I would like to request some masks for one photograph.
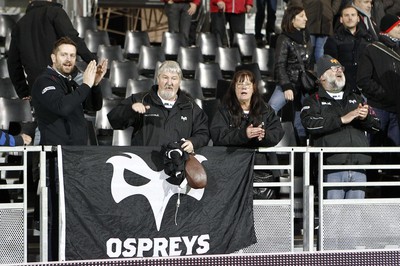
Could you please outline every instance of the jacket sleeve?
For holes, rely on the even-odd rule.
[[[17,36],[19,35],[14,32],[18,29],[14,28],[12,35],[11,42],[8,54],[7,61],[8,70],[10,78],[19,98],[27,97],[32,95],[31,94],[25,75],[20,56],[19,50],[17,46],[14,42],[17,42]]]
[[[210,127],[210,131],[212,140],[215,146],[242,146],[248,143],[249,141],[246,134],[246,128],[231,127],[230,122],[229,113],[221,106],[214,116]]]
[[[210,139],[208,118],[204,111],[196,104],[194,104],[193,111],[192,133],[190,137],[188,138],[192,143],[195,149],[202,147],[207,145]]]
[[[370,105],[369,108],[369,113],[366,118],[366,119],[360,121],[360,123],[363,129],[366,131],[373,133],[380,131],[381,124],[379,119],[376,115],[372,107]]]
[[[90,93],[86,99],[84,106],[85,110],[92,111],[97,111],[101,109],[102,107],[102,97],[101,86],[99,85],[95,86],[93,86],[90,91]]]
[[[129,126],[133,126],[135,130],[139,130],[137,125],[135,129],[135,124],[138,124],[142,117],[142,115],[135,112],[132,108],[133,103],[137,102],[136,101],[133,96],[132,94],[131,96],[127,98],[122,101],[107,114],[108,119],[113,129],[125,129],[129,127]]]
[[[21,136],[13,136],[4,132],[5,131],[0,130],[0,146],[19,146],[23,145],[23,140]]]
[[[369,53],[370,49],[376,49],[371,45],[365,49],[364,54],[360,58],[358,65],[357,72],[357,78],[356,80],[357,86],[361,91],[364,96],[368,99],[373,99],[376,101],[380,101],[384,100],[385,96],[385,92],[382,86],[374,80],[374,76],[376,72],[373,61]]]
[[[78,108],[82,108],[82,105],[90,93],[91,88],[87,85],[83,83],[74,91],[68,94],[64,94],[64,89],[60,87],[60,84],[49,79],[44,79],[36,81],[33,90],[34,96],[38,102],[42,105],[47,107],[51,112],[63,117],[68,117],[70,113]]]
[[[265,116],[264,122],[265,136],[263,140],[262,139],[259,146],[266,147],[271,147],[277,145],[282,138],[284,134],[284,132],[281,124],[280,119],[271,108],[268,109],[270,109],[266,115]]]
[[[328,37],[327,41],[325,42],[324,49],[324,53],[333,57],[334,58],[338,58],[338,50],[336,41],[334,36],[330,36],[332,37]]]
[[[339,114],[331,112],[326,112],[322,113],[319,104],[314,95],[308,97],[304,100],[303,107],[301,111],[301,121],[304,127],[311,135],[318,134],[324,134],[338,129],[342,126],[341,117]]]
[[[293,86],[290,81],[287,71],[289,42],[287,38],[283,35],[281,35],[278,37],[275,55],[275,62],[276,76],[279,84],[282,88],[284,91],[289,89],[294,90]]]
[[[63,9],[58,7],[54,7],[55,10],[50,12],[53,17],[53,24],[58,36],[63,37],[61,36],[66,36],[72,39],[76,43],[77,47],[77,52],[82,58],[86,63],[88,63],[93,60],[97,60],[97,57],[93,54],[90,51],[87,47],[83,39],[79,37],[79,33],[77,32],[67,14]]]

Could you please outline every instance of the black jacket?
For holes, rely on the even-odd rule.
[[[244,116],[242,118],[241,124],[239,127],[235,127],[232,122],[232,118],[231,114],[225,105],[222,105],[214,116],[210,127],[210,131],[213,142],[213,144],[217,146],[221,145],[222,146],[255,147],[268,147],[275,146],[282,139],[284,132],[280,122],[280,118],[275,113],[273,109],[268,105],[264,105],[262,112],[262,119],[258,119],[264,123],[265,134],[265,138],[259,142],[256,138],[248,139],[246,133],[247,127],[251,124],[258,127],[253,120]]]
[[[373,45],[369,45],[360,59],[357,75],[357,85],[364,95],[368,100],[368,104],[374,107],[395,113],[397,112],[396,105],[400,98],[400,92],[399,88],[400,80],[400,60],[398,60]],[[388,49],[393,51],[400,55],[400,51],[399,44],[393,41],[388,37],[384,35],[380,35],[380,42],[385,45]]]
[[[70,81],[66,78],[62,76],[49,66],[42,75],[38,77],[32,88],[32,102],[35,110],[39,128],[41,135],[40,144],[45,145],[87,145],[88,138],[87,127],[87,122],[84,116],[84,109],[94,111],[100,110],[102,106],[102,95],[100,85],[92,88],[83,83],[80,87],[72,80]]]
[[[344,91],[343,100],[334,100],[323,88],[319,88],[319,92],[304,99],[304,104],[301,113],[301,120],[303,125],[309,134],[313,146],[320,147],[368,147],[369,143],[365,131],[375,132],[379,130],[380,124],[379,119],[375,117],[373,110],[370,111],[365,120],[354,120],[348,124],[342,124],[341,117],[358,107],[359,103],[363,103],[363,98],[359,95],[347,90]],[[370,157],[366,155],[353,153],[345,154],[336,153],[327,156],[327,164],[365,164],[370,162]]]
[[[149,91],[132,95],[124,100],[107,114],[110,123],[113,129],[124,129],[132,125],[134,129],[132,145],[141,146],[159,146],[173,142],[179,141],[183,138],[191,141],[195,149],[208,145],[209,139],[208,118],[202,109],[185,92],[178,90],[178,98],[174,105],[171,109],[166,108],[157,94],[158,86],[154,85]],[[150,107],[145,114],[139,114],[132,109],[132,105],[137,102],[141,102],[145,105],[149,105]]]
[[[346,85],[351,88],[352,88],[355,92],[359,90],[356,87],[356,81],[357,69],[359,60],[365,49],[367,45],[373,41],[372,36],[362,27],[358,27],[354,35],[347,29],[342,25],[340,25],[333,36],[330,36],[327,40],[324,46],[324,53],[329,55],[339,60],[339,61],[345,68]]]
[[[31,95],[31,89],[36,78],[44,71],[47,66],[53,64],[50,57],[55,41],[62,37],[66,36],[72,39],[77,45],[77,52],[86,63],[96,59],[96,56],[91,53],[82,39],[78,37],[78,33],[74,28],[67,14],[63,9],[61,4],[44,1],[34,1],[29,4],[27,8],[26,13],[17,23],[12,32],[12,36],[8,58],[8,68],[11,80],[20,98],[26,97]],[[24,70],[26,72],[27,78],[25,78]]]
[[[301,87],[299,79],[299,75],[301,71],[301,67],[297,55],[298,52],[305,66],[305,69],[312,69],[312,50],[313,48],[309,39],[307,32],[303,30],[295,33],[282,33],[278,38],[275,53],[275,75],[278,83],[284,91],[290,89],[296,94],[300,91]]]

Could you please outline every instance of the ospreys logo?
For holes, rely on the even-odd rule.
[[[170,198],[175,194],[179,193],[186,194],[198,200],[202,198],[204,193],[204,189],[194,189],[187,187],[182,189],[177,185],[172,184],[165,180],[170,177],[163,170],[159,172],[152,170],[141,157],[132,153],[123,153],[127,156],[121,155],[113,156],[107,160],[107,163],[111,163],[113,166],[113,175],[111,183],[111,191],[113,199],[117,203],[128,197],[135,195],[142,195],[147,198],[151,206],[155,219],[157,230],[159,231],[165,210]],[[133,186],[127,183],[124,177],[124,173],[125,169],[133,172],[150,180],[148,183],[142,186]],[[200,155],[195,156],[200,163],[207,160],[204,156]]]

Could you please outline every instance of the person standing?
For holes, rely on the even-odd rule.
[[[216,35],[221,42],[224,47],[229,47],[233,43],[233,39],[234,33],[245,33],[245,22],[246,18],[245,16],[252,8],[253,4],[253,0],[210,0],[211,27],[211,32]],[[229,25],[229,32],[227,33],[226,23],[230,24]]]
[[[192,17],[196,12],[201,3],[201,0],[192,0],[188,1],[184,0],[162,0],[165,4],[165,13],[168,18],[168,31],[174,33],[182,33],[185,39],[185,43],[188,44],[189,42],[189,37],[192,20]]]
[[[255,36],[258,46],[262,46],[266,43],[270,43],[270,37],[275,31],[276,14],[277,8],[277,0],[256,0],[256,4],[255,27]],[[262,30],[265,20],[265,9],[267,9],[267,19],[265,25],[265,36],[262,34]],[[264,43],[264,36],[266,41]]]
[[[31,99],[31,90],[35,80],[46,68],[47,66],[52,64],[50,56],[55,41],[62,37],[67,36],[75,42],[77,47],[77,53],[81,56],[84,61],[88,63],[93,60],[97,60],[97,57],[90,52],[85,43],[73,26],[67,14],[63,9],[61,4],[55,3],[50,0],[44,1],[31,0],[26,10],[26,14],[20,19],[12,30],[11,39],[7,62],[10,78],[20,99]]]
[[[307,23],[307,27],[310,33],[312,43],[314,47],[314,57],[316,62],[324,53],[324,45],[326,41],[329,36],[333,35],[333,20],[334,16],[339,10],[341,4],[341,0],[303,0],[303,5],[308,19]]]
[[[370,136],[371,146],[400,146],[400,134],[399,123],[400,105],[399,101],[400,97],[400,92],[398,86],[400,83],[400,49],[399,45],[400,41],[400,18],[394,15],[386,14],[381,21],[381,31],[379,37],[379,42],[375,42],[368,46],[360,60],[357,72],[357,85],[360,89],[362,93],[367,99],[369,105],[373,107],[381,122],[381,133]]]
[[[353,6],[349,5],[342,9],[340,17],[340,25],[336,30],[334,35],[329,37],[326,42],[324,48],[325,53],[339,60],[346,70],[344,73],[346,77],[346,87],[347,87],[355,92],[360,93],[356,84],[356,78],[359,59],[363,53],[367,45],[373,41],[371,34],[367,32],[364,28],[359,26],[360,19],[358,15],[358,11]]]
[[[282,19],[282,33],[278,38],[275,53],[275,73],[277,84],[273,93],[270,98],[268,103],[277,113],[288,103],[290,103],[290,109],[291,122],[294,123],[298,144],[305,145],[306,136],[306,132],[301,124],[300,117],[301,102],[304,94],[302,85],[300,81],[300,75],[303,65],[305,69],[312,69],[312,60],[313,48],[310,40],[310,36],[306,28],[307,18],[304,8],[300,6],[294,5],[286,9]]]
[[[378,40],[378,36],[379,30],[377,24],[372,16],[372,0],[352,0],[352,5],[358,10],[360,18],[360,26],[364,27],[371,35],[373,38],[373,40]]]
[[[310,141],[313,146],[320,147],[369,147],[368,140],[365,131],[375,132],[379,131],[379,120],[375,116],[373,110],[366,104],[361,96],[349,90],[343,90],[346,80],[344,73],[344,67],[340,64],[338,60],[328,55],[325,55],[317,61],[316,67],[320,85],[318,92],[304,99],[304,103],[301,113],[301,120],[308,133],[310,134]],[[365,170],[356,169],[358,170],[334,170],[324,171],[324,176],[325,182],[367,182]],[[325,164],[338,165],[369,164],[371,160],[369,155],[357,153],[331,153],[324,157]],[[328,199],[359,199],[365,197],[365,190],[360,187],[329,188],[324,196]]]
[[[134,128],[132,145],[139,146],[159,146],[166,145],[183,140],[181,147],[185,152],[194,153],[195,149],[208,145],[209,139],[208,118],[204,111],[195,103],[193,99],[180,89],[180,85],[182,78],[182,71],[178,63],[174,61],[164,61],[158,69],[157,84],[152,86],[149,91],[141,93],[134,94],[124,100],[110,111],[107,116],[113,129],[125,129],[131,126]]]

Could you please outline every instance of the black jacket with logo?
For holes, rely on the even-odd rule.
[[[45,70],[47,66],[53,64],[50,57],[55,41],[62,37],[66,36],[72,39],[77,45],[77,52],[86,63],[97,58],[89,51],[84,41],[78,36],[79,34],[74,28],[67,14],[63,9],[61,4],[45,1],[33,1],[28,6],[25,15],[18,21],[16,26],[12,29],[12,37],[8,54],[8,69],[10,77],[19,97],[22,98],[32,95],[30,89],[33,85],[36,78]]]
[[[72,80],[70,81],[58,73],[49,66],[42,75],[38,77],[32,88],[32,102],[34,106],[39,128],[41,135],[40,144],[45,145],[87,145],[88,137],[87,126],[87,122],[84,116],[84,109],[95,111],[100,110],[102,106],[102,95],[100,85],[92,88],[83,83],[80,87]]]
[[[209,140],[208,118],[202,109],[184,92],[179,89],[177,100],[171,109],[166,108],[157,94],[158,86],[154,85],[148,92],[134,94],[124,100],[107,114],[110,123],[114,129],[124,129],[132,126],[134,130],[132,145],[141,146],[159,146],[179,141],[183,138],[191,141],[195,149],[207,145]],[[141,102],[145,105],[149,105],[150,107],[145,114],[139,114],[132,109],[132,105],[137,102]]]
[[[313,146],[320,147],[368,147],[369,143],[365,131],[375,132],[379,130],[380,124],[379,120],[371,109],[365,120],[354,119],[350,124],[342,124],[341,117],[353,110],[357,108],[359,104],[364,102],[361,96],[345,89],[342,100],[334,100],[323,88],[319,88],[319,92],[304,99],[303,107],[301,113],[301,120],[303,125],[309,134]],[[352,153],[346,154],[335,153],[328,156],[327,161],[330,164],[365,164],[370,163],[370,156],[362,154],[356,154]]]

